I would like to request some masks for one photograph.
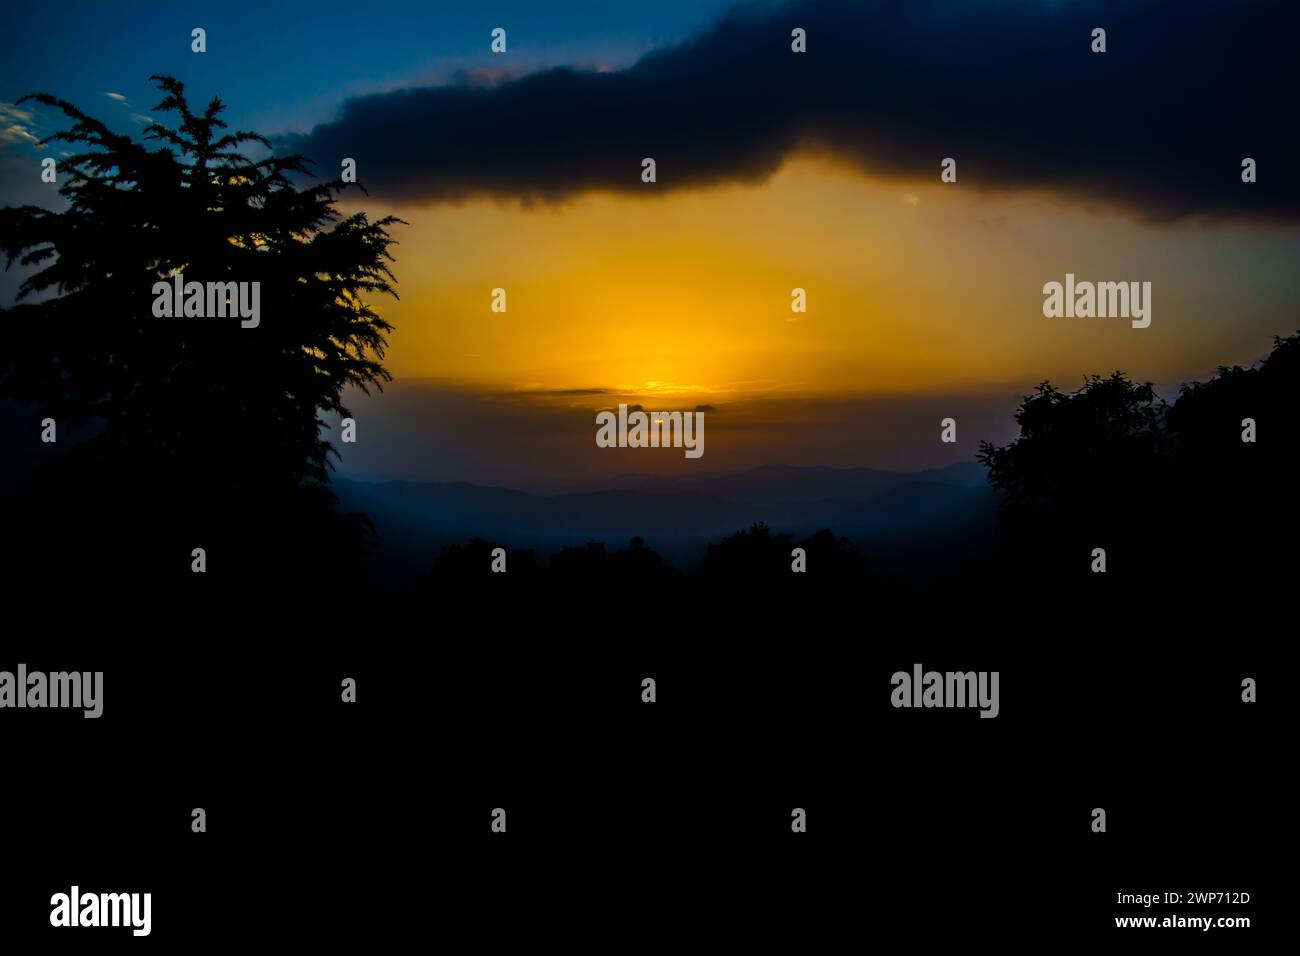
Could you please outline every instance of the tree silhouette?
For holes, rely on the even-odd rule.
[[[1091,375],[1076,392],[1065,393],[1045,382],[1023,401],[1017,413],[1020,437],[1003,447],[982,443],[979,460],[988,467],[990,483],[1003,492],[1003,532],[1008,554],[1025,573],[1060,576],[1067,567],[1087,574],[1093,547],[1106,548],[1109,574],[1118,567],[1146,580],[1239,579],[1276,573],[1271,552],[1284,541],[1294,541],[1296,518],[1293,487],[1300,411],[1300,335],[1275,340],[1273,352],[1255,368],[1222,367],[1209,382],[1185,385],[1172,407],[1157,397],[1151,384],[1137,385],[1118,372],[1107,378]],[[1255,443],[1242,441],[1244,419],[1255,419],[1260,432]]]
[[[817,584],[854,582],[859,585],[865,583],[870,571],[869,565],[846,538],[836,538],[831,531],[824,529],[804,540],[796,541],[790,533],[773,534],[767,524],[759,522],[746,531],[737,532],[708,547],[701,565],[701,574],[705,580],[745,583],[756,580],[780,578]],[[808,570],[802,575],[792,572],[792,550],[796,547],[804,548]]]
[[[610,580],[630,585],[637,584],[663,583],[675,577],[674,572],[664,564],[662,557],[647,546],[643,538],[635,537],[629,540],[627,548],[609,551],[602,542],[589,541],[585,546],[564,548],[551,557],[549,565],[550,576],[557,581],[579,583]]]
[[[448,545],[443,547],[432,565],[432,576],[435,581],[451,580],[460,586],[474,583],[501,580],[492,570],[493,560],[492,551],[502,546],[495,542],[480,538],[475,538],[463,545]],[[507,566],[508,582],[514,582],[522,578],[531,579],[540,573],[534,549],[508,549]]]
[[[1300,334],[1276,339],[1269,355],[1251,367],[1221,367],[1208,382],[1185,385],[1169,413],[1169,426],[1176,438],[1172,451],[1172,468],[1178,480],[1171,487],[1170,501],[1181,519],[1175,523],[1180,550],[1222,578],[1246,584],[1293,579],[1291,551],[1300,535],[1300,513],[1296,500],[1297,457],[1300,453]],[[1255,441],[1242,441],[1247,418],[1253,423]],[[1208,561],[1210,551],[1223,557],[1221,561]]]
[[[1108,556],[1122,552],[1121,543],[1140,542],[1149,531],[1150,511],[1143,490],[1162,486],[1163,455],[1169,440],[1165,420],[1167,409],[1150,384],[1136,384],[1117,371],[1108,377],[1089,376],[1078,391],[1066,393],[1044,381],[1015,413],[1021,436],[1003,448],[982,442],[978,460],[988,467],[990,482],[1003,493],[1004,532],[1013,550],[1034,557],[1035,566],[1055,574],[1070,564],[1087,572],[1092,547],[1106,547]]]
[[[177,116],[174,128],[155,121],[137,142],[47,93],[23,97],[60,110],[74,123],[45,140],[83,147],[59,163],[67,209],[58,213],[31,206],[0,209],[0,237],[8,264],[38,267],[21,285],[18,306],[0,312],[6,348],[0,361],[0,396],[27,404],[34,423],[49,416],[66,436],[74,426],[86,425],[74,447],[51,445],[30,465],[25,492],[38,498],[45,523],[31,529],[26,562],[39,566],[41,544],[62,536],[46,559],[58,568],[71,540],[102,548],[106,534],[115,550],[130,548],[133,563],[188,572],[190,547],[205,547],[214,568],[247,574],[337,571],[336,560],[358,557],[365,531],[356,519],[336,517],[327,485],[333,447],[320,433],[323,411],[346,415],[344,388],[380,386],[388,376],[381,363],[390,326],[366,300],[376,294],[396,295],[388,266],[391,216],[372,222],[360,211],[344,218],[334,207],[340,180],[299,188],[290,178],[307,172],[308,160],[298,155],[248,159],[240,147],[271,144],[255,132],[225,132],[224,104],[215,97],[201,114],[192,113],[178,79],[151,77],[165,95],[154,111]],[[260,283],[261,323],[242,329],[239,319],[155,318],[153,285],[180,272],[187,281]]]

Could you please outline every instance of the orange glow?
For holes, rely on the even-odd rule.
[[[367,201],[359,205],[373,215],[392,210],[413,224],[397,228],[396,269],[402,301],[379,303],[396,327],[387,363],[397,378],[436,378],[493,389],[537,392],[602,388],[676,407],[741,395],[832,395],[1021,388],[1050,376],[1074,384],[1084,372],[1124,368],[1144,377],[1201,375],[1240,349],[1245,359],[1268,338],[1250,327],[1250,297],[1188,271],[1200,255],[1220,255],[1237,240],[1230,229],[1163,231],[1026,196],[988,196],[941,183],[879,184],[819,159],[792,162],[765,185],[728,187],[637,198],[596,194],[554,207],[491,202],[387,210]],[[1155,282],[1155,315],[1151,329],[1135,331],[1126,324],[1046,319],[1042,313],[1042,284],[1067,272]],[[807,313],[791,313],[791,290],[807,290]],[[507,312],[490,311],[492,288],[507,290]],[[1214,322],[1216,311],[1231,306],[1237,319],[1230,325]],[[1254,324],[1273,331],[1270,316],[1258,315]]]

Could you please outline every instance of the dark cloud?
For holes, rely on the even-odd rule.
[[[1042,189],[1073,200],[1120,205],[1144,219],[1169,220],[1190,216],[1291,220],[1300,217],[1300,182],[1293,174],[1300,5],[1252,0],[1104,0],[1078,3],[894,2],[801,2],[778,8],[742,8],[689,43],[650,54],[625,71],[608,73],[553,69],[494,86],[457,85],[403,90],[350,100],[338,120],[283,143],[314,157],[327,172],[347,155],[358,159],[362,182],[377,195],[408,202],[446,201],[481,195],[552,201],[599,189],[649,196],[680,188],[763,180],[801,148],[836,154],[871,175],[937,182],[941,157],[957,158],[959,188],[990,190]],[[1246,155],[1259,161],[1259,183],[1242,184],[1239,165]],[[807,29],[808,53],[790,52],[790,30]],[[642,184],[640,161],[656,158],[658,184]],[[1108,53],[1090,52],[1092,28],[1106,28]]]
[[[508,394],[514,396],[568,396],[601,395],[609,393],[610,389],[602,387],[588,387],[584,388],[529,389],[520,389]]]

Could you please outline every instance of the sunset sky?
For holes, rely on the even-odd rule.
[[[0,51],[0,203],[59,204],[39,179],[38,139],[60,128],[60,117],[15,101],[26,92],[50,91],[128,131],[159,100],[147,75],[170,72],[186,82],[192,103],[222,96],[231,128],[254,129],[312,156],[327,175],[351,155],[370,197],[353,192],[344,207],[408,220],[394,229],[399,300],[379,303],[393,332],[386,363],[395,379],[382,396],[354,399],[361,441],[343,455],[340,473],[556,487],[631,471],[725,471],[764,463],[919,468],[972,458],[980,438],[1009,439],[1016,398],[1044,379],[1074,387],[1084,375],[1121,369],[1172,396],[1180,383],[1262,356],[1273,337],[1299,328],[1300,201],[1292,170],[1295,81],[1280,44],[1295,31],[1294,7],[1211,3],[1199,21],[1178,4],[944,3],[912,18],[890,3],[761,5],[725,22],[731,3],[398,4],[381,16],[350,4],[324,4],[310,20],[279,15],[267,4],[74,4],[57,19],[35,4],[10,10]],[[707,406],[706,455],[690,463],[676,450],[595,449],[594,411],[623,401],[663,410]],[[1044,318],[1042,286],[1071,272],[1080,279],[1152,282],[1152,322]],[[940,417],[958,418],[958,444],[938,442]],[[1108,53],[1089,52],[1091,27],[1108,27]],[[1260,182],[1240,183],[1241,157],[1257,158]],[[789,52],[793,26],[808,29],[808,54]],[[207,29],[209,53],[189,52],[192,27]],[[21,273],[0,277],[0,301],[11,303]],[[939,182],[942,157],[957,158],[958,182]],[[507,29],[507,53],[489,52],[491,29]],[[640,160],[657,159],[658,183],[641,183]],[[792,288],[807,290],[808,312],[791,313]],[[494,287],[507,290],[508,312],[489,310]]]

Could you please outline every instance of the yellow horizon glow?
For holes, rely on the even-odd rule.
[[[953,184],[931,184],[875,182],[819,158],[789,163],[767,183],[655,195],[647,184],[647,198],[595,193],[555,206],[488,201],[416,208],[357,203],[373,216],[393,211],[413,225],[394,228],[399,301],[378,300],[383,316],[396,325],[386,363],[396,378],[436,378],[501,391],[539,392],[590,389],[673,401],[665,409],[741,396],[956,392],[1034,383],[1049,377],[1072,387],[1084,372],[1124,369],[1140,379],[1193,375],[1265,349],[1278,316],[1265,304],[1227,324],[1216,311],[1246,297],[1188,269],[1249,238],[1228,227],[1203,231],[1149,227],[1028,195],[987,195]],[[1051,320],[1042,316],[1042,285],[1070,271],[1084,278],[1154,281],[1153,327],[1134,331],[1125,321]],[[791,313],[791,289],[806,289],[808,313]],[[491,312],[491,289],[506,289],[507,312]],[[607,406],[598,394],[569,400]]]

